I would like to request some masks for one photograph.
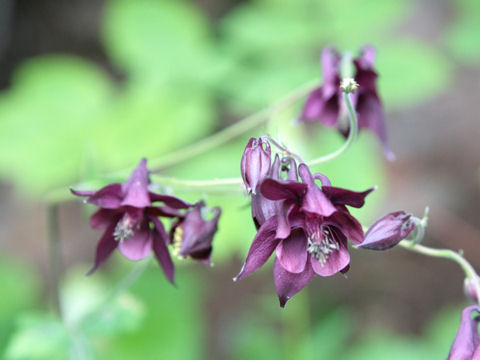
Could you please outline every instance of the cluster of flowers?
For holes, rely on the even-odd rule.
[[[121,184],[117,183],[108,185],[97,191],[85,191],[71,190],[77,196],[87,197],[86,202],[100,207],[90,218],[90,224],[92,228],[106,230],[97,245],[94,267],[90,269],[89,274],[93,273],[110,255],[117,247],[123,256],[130,260],[137,261],[146,258],[153,251],[167,278],[170,282],[174,283],[174,265],[167,245],[172,244],[176,248],[177,256],[188,257],[210,264],[213,237],[217,229],[217,225],[221,212],[220,208],[213,208],[213,218],[209,220],[204,219],[208,210],[202,201],[192,204],[173,196],[162,194],[158,194],[149,190],[150,181],[145,159],[142,159],[125,183]],[[171,218],[173,222],[168,234],[160,218]]]
[[[242,279],[261,268],[275,252],[274,281],[281,308],[317,275],[324,277],[349,271],[350,259],[347,240],[351,241],[356,247],[374,250],[388,250],[406,238],[418,236],[420,220],[402,211],[392,212],[379,219],[364,233],[362,226],[347,207],[361,208],[374,188],[359,192],[332,186],[330,181],[324,174],[312,173],[305,163],[298,163],[291,157],[272,156],[271,146],[266,137],[250,138],[241,158],[241,174],[248,194],[251,198],[252,219],[257,230],[240,273],[233,280]],[[117,247],[122,255],[133,261],[144,259],[153,251],[168,280],[174,283],[174,265],[167,245],[172,245],[177,256],[191,258],[210,264],[213,238],[217,230],[221,209],[215,207],[209,221],[206,217],[208,210],[203,201],[192,204],[176,197],[151,191],[146,160],[142,159],[125,183],[111,184],[97,191],[71,191],[78,196],[87,197],[86,202],[100,207],[90,218],[91,228],[106,230],[97,245],[95,262],[89,274],[95,271],[112,253]],[[394,156],[387,143],[384,111],[376,87],[377,74],[374,69],[375,49],[365,45],[360,56],[352,60],[355,70],[354,81],[349,82],[351,89],[345,90],[341,85],[341,57],[333,47],[326,48],[322,54],[323,84],[310,93],[298,120],[308,123],[318,121],[327,126],[335,127],[346,137],[349,133],[348,122],[344,121],[347,113],[341,91],[352,92],[352,102],[358,117],[358,127],[373,130],[380,139],[386,156],[391,160]],[[480,317],[471,318],[474,312],[480,313],[480,306],[474,305],[463,309],[460,327],[449,354],[448,360],[480,359],[480,341],[477,325]],[[466,292],[478,303],[478,297],[472,283],[466,283]],[[171,226],[168,234],[160,218],[170,219]]]
[[[365,237],[362,226],[350,213],[347,206],[358,208],[364,206],[365,198],[374,188],[361,192],[357,192],[332,186],[329,179],[325,175],[318,173],[312,174],[305,163],[298,164],[291,156],[280,159],[277,153],[272,163],[270,144],[266,138],[251,138],[244,151],[241,162],[242,175],[247,191],[251,196],[253,221],[258,231],[253,241],[242,269],[235,279],[241,279],[256,271],[267,262],[271,255],[275,252],[274,270],[274,280],[281,307],[284,307],[287,301],[309,283],[315,275],[330,276],[340,272],[345,273],[349,270],[350,258],[348,250],[347,239],[351,240],[357,246],[375,250],[385,250],[392,247],[408,236],[415,226],[409,215],[401,211],[389,214],[378,221],[370,228]],[[317,184],[316,180],[320,181],[321,185]]]

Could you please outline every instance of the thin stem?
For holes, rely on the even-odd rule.
[[[348,110],[349,116],[349,133],[348,137],[342,146],[335,151],[331,153],[318,158],[307,162],[308,165],[311,166],[317,165],[321,163],[327,162],[336,158],[341,155],[349,149],[355,141],[357,137],[358,133],[358,122],[356,112],[353,106],[350,95],[349,93],[344,92],[343,97]]]
[[[316,87],[318,86],[318,81],[316,80],[305,84],[287,95],[271,106],[247,117],[223,129],[184,148],[178,150],[156,159],[149,161],[154,172],[158,172],[179,163],[199,155],[224,144],[240,135],[245,133],[263,124],[272,116],[280,112],[294,103],[306,95]]]
[[[59,284],[60,275],[62,267],[61,252],[59,236],[58,211],[58,204],[49,204],[47,207],[47,224],[49,252],[50,271],[52,299],[55,312],[61,317],[62,313],[61,308],[61,304]]]
[[[228,178],[208,180],[187,180],[170,177],[167,177],[155,175],[154,176],[155,181],[163,185],[173,185],[187,187],[207,188],[211,187],[224,186],[240,186],[243,184],[243,180],[240,178]]]
[[[303,160],[298,154],[294,153],[288,149],[283,145],[278,142],[270,136],[267,136],[269,141],[272,143],[280,150],[294,158],[301,163],[305,162]]]
[[[429,256],[449,259],[454,261],[461,267],[465,274],[467,278],[470,278],[474,280],[473,283],[474,284],[476,293],[480,295],[480,285],[477,274],[475,270],[471,264],[460,254],[450,249],[435,249],[424,246],[407,240],[403,240],[398,244],[408,250]],[[479,297],[477,295],[477,300]]]

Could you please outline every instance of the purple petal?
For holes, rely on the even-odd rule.
[[[90,226],[94,229],[100,230],[108,228],[112,223],[116,223],[121,219],[122,211],[110,209],[101,208],[95,212],[90,218]]]
[[[272,179],[265,179],[262,184],[260,189],[263,196],[270,200],[289,200],[295,202],[300,202],[307,189],[307,185],[298,182],[290,181],[279,181]]]
[[[342,240],[338,242],[339,244],[339,249],[329,254],[327,259],[325,263],[321,264],[318,260],[311,256],[311,262],[313,270],[319,275],[324,277],[333,275],[341,271],[346,268],[349,264],[350,258],[347,246],[346,245],[346,240]]]
[[[323,174],[319,173],[314,173],[313,176],[315,180],[320,180],[322,185],[322,190],[324,186],[331,186],[331,183],[328,177]]]
[[[328,223],[332,224],[336,227],[349,239],[356,244],[361,244],[364,240],[364,234],[362,225],[345,209],[345,211],[338,211],[328,218]]]
[[[324,95],[327,99],[334,95],[339,93],[340,75],[340,65],[341,57],[334,47],[326,47],[322,52],[321,56],[323,75],[323,81]]]
[[[264,265],[275,249],[278,244],[279,240],[275,238],[277,223],[277,218],[274,216],[267,220],[260,228],[251,245],[245,262],[240,272],[234,279],[235,281],[243,278],[258,270],[262,266]]]
[[[480,342],[477,325],[478,319],[472,319],[472,313],[475,311],[480,313],[480,307],[477,305],[467,306],[462,312],[461,322],[455,339],[453,343],[447,360],[476,360],[473,356],[479,346]]]
[[[376,56],[376,52],[375,48],[371,45],[366,45],[362,48],[360,57],[356,59],[356,60],[363,69],[373,69],[373,68],[375,64]]]
[[[342,205],[348,205],[357,208],[361,208],[364,204],[366,196],[376,189],[375,188],[371,188],[363,192],[357,192],[348,190],[341,188],[329,186],[322,186],[322,190],[325,194],[331,201],[335,205],[341,204]]]
[[[86,275],[91,275],[111,254],[114,251],[118,244],[114,239],[113,233],[117,223],[111,223],[102,236],[100,240],[97,245],[94,265],[89,271]]]
[[[145,214],[157,217],[182,218],[184,217],[183,213],[177,210],[167,206],[150,206],[144,210]]]
[[[99,190],[94,192],[88,191],[78,191],[71,189],[72,193],[78,196],[89,196],[86,202],[104,208],[111,209],[115,209],[121,207],[122,195],[122,184],[111,184],[104,187]]]
[[[304,271],[308,253],[307,252],[307,240],[303,231],[301,230],[297,230],[292,233],[290,237],[281,241],[278,245],[276,249],[276,255],[278,260],[281,264],[283,268],[287,271],[291,273],[300,273]]]
[[[326,196],[318,187],[315,182],[306,164],[299,164],[299,173],[302,180],[304,184],[308,186],[306,194],[303,199],[302,210],[308,212],[322,216],[330,216],[337,210]]]
[[[278,259],[275,259],[274,266],[274,280],[277,294],[279,298],[281,308],[285,306],[286,302],[302,289],[311,281],[315,274],[312,268],[308,259],[305,268],[303,272],[297,274],[291,273],[285,270],[280,263]]]
[[[152,205],[149,197],[148,188],[149,181],[148,178],[148,170],[146,166],[146,160],[147,159],[143,158],[127,180],[122,186],[122,190],[124,194],[122,205],[135,207],[142,208]]]
[[[364,242],[359,245],[359,247],[374,250],[386,250],[392,248],[402,240],[406,238],[415,227],[414,222],[410,220],[411,216],[403,211],[396,211],[388,214],[375,222],[367,231]]]
[[[155,227],[152,232],[153,238],[153,248],[155,255],[165,274],[168,280],[173,284],[174,282],[174,265],[167,247],[168,237],[162,223],[156,218],[151,217],[151,221],[154,223]]]
[[[148,222],[139,229],[135,230],[134,235],[130,239],[120,242],[118,246],[120,253],[128,259],[134,261],[138,261],[143,259],[149,256],[152,250],[152,232],[149,228]]]
[[[367,93],[359,95],[356,107],[358,115],[359,128],[368,128],[376,133],[382,144],[385,155],[389,160],[393,160],[395,156],[389,146],[387,141],[386,124],[385,116],[381,102],[376,94]]]
[[[152,202],[156,202],[158,201],[163,202],[168,206],[175,209],[186,209],[192,207],[193,205],[177,197],[163,194],[158,194],[151,192],[150,191],[149,195]]]

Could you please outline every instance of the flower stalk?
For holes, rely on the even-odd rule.
[[[477,294],[480,294],[480,284],[478,280],[478,275],[473,267],[461,254],[450,249],[436,249],[421,245],[410,240],[402,240],[398,245],[408,250],[421,254],[428,256],[449,259],[456,262],[460,266],[464,272],[467,278],[472,279],[475,290]],[[477,302],[478,304],[478,297]]]
[[[331,153],[309,161],[306,163],[310,166],[313,166],[330,161],[340,156],[348,150],[353,144],[356,140],[358,133],[358,121],[357,117],[356,112],[353,105],[350,93],[343,91],[343,98],[347,107],[348,112],[349,116],[349,134],[347,139],[341,147]]]
[[[58,204],[49,204],[46,209],[47,221],[47,232],[49,252],[50,272],[51,290],[53,307],[57,315],[61,317],[62,313],[61,308],[61,304],[59,284],[60,280],[62,267],[61,250],[61,246],[59,236],[58,211]]]

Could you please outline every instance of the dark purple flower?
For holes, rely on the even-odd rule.
[[[342,92],[340,88],[341,75],[340,70],[341,57],[333,47],[327,47],[322,51],[323,84],[310,93],[298,120],[306,122],[315,122],[320,121],[324,126],[336,127],[346,138],[349,132],[348,122],[343,120],[347,113],[342,96]],[[386,132],[385,117],[381,100],[378,95],[376,81],[378,76],[374,68],[375,60],[375,48],[368,45],[362,48],[361,55],[353,60],[355,71],[354,80],[359,84],[359,88],[352,96],[353,104],[357,113],[359,129],[367,128],[375,132],[380,140],[387,158],[393,159],[394,155],[388,145]]]
[[[299,164],[298,171],[302,182],[298,181],[295,162],[289,158],[291,165],[286,181],[270,177],[264,180],[260,187],[261,196],[278,206],[270,206],[269,216],[261,222],[242,269],[235,279],[242,279],[260,268],[275,250],[274,278],[278,296],[282,307],[290,298],[304,287],[315,275],[326,276],[348,271],[350,259],[348,251],[347,238],[356,244],[360,244],[364,238],[362,226],[349,212],[346,206],[363,207],[364,199],[373,189],[361,193],[330,186],[330,181],[322,174],[311,174],[306,164]],[[319,180],[323,183],[320,188],[314,181]]]
[[[248,193],[256,193],[257,187],[269,172],[271,163],[271,150],[269,142],[265,138],[261,137],[259,138],[251,138],[245,148],[241,161],[241,173]]]
[[[218,227],[218,221],[222,211],[219,207],[212,209],[214,214],[210,220],[206,220],[208,210],[203,202],[196,203],[193,209],[188,211],[183,218],[172,226],[170,240],[173,245],[174,244],[177,254],[182,257],[190,257],[197,260],[203,261],[205,264],[210,265],[210,258],[212,250],[212,241]]]
[[[319,120],[326,126],[334,126],[338,127],[339,123],[339,115],[342,104],[340,85],[341,78],[340,71],[340,67],[341,55],[332,47],[326,47],[322,52],[321,58],[323,74],[323,84],[311,92],[308,97],[302,112],[299,118],[300,121],[311,122],[315,122]]]
[[[117,247],[122,255],[131,260],[137,261],[145,258],[153,251],[165,274],[169,281],[173,283],[174,273],[174,266],[167,247],[168,241],[168,236],[162,223],[157,217],[161,216],[173,218],[184,216],[177,210],[190,208],[192,205],[176,197],[150,192],[148,188],[149,183],[146,159],[142,159],[136,168],[124,184],[114,184],[108,185],[97,191],[81,191],[71,190],[74,195],[87,197],[86,202],[101,207],[89,218],[92,228],[106,230],[97,245],[95,262],[89,274],[93,273],[111,254]],[[157,202],[161,202],[165,205],[152,205]]]
[[[388,214],[378,220],[370,227],[365,235],[365,241],[357,246],[359,247],[371,250],[386,250],[393,247],[408,236],[415,228],[415,223],[411,220],[412,215],[408,214],[403,211],[397,211]]]
[[[477,305],[473,305],[465,308],[462,312],[460,325],[456,336],[450,350],[447,360],[480,360],[480,342],[478,330],[478,325],[479,319],[478,315],[472,319],[472,312],[480,313],[480,307]]]

